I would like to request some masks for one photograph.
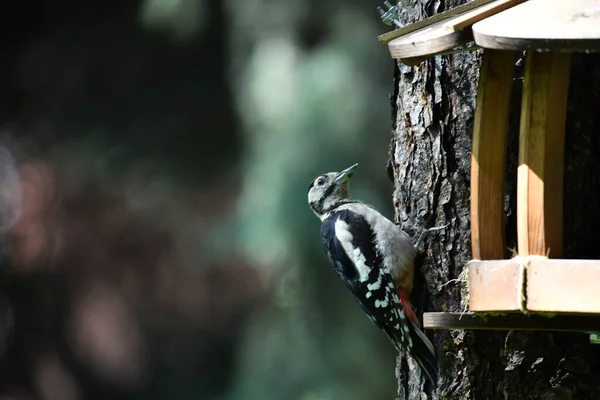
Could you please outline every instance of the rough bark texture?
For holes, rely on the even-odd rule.
[[[481,53],[477,51],[433,58],[413,68],[397,63],[392,98],[394,127],[390,153],[389,171],[395,182],[394,202],[398,221],[405,230],[414,232],[433,225],[451,224],[443,233],[431,235],[425,246],[421,269],[424,280],[416,283],[415,292],[420,311],[461,311],[466,307],[467,295],[463,273],[471,256],[469,207],[470,153],[476,92]],[[398,399],[600,399],[600,346],[591,345],[587,334],[528,332],[440,331],[428,333],[436,346],[440,368],[438,386],[434,391],[412,371],[414,367],[403,357],[397,358]],[[596,230],[600,223],[600,137],[600,56],[579,54],[574,56],[567,118],[566,163],[564,198],[564,237],[566,258],[600,258],[600,246],[596,245]],[[518,131],[522,68],[517,68],[514,83],[505,203],[507,248],[516,244],[515,201]],[[402,23],[409,23],[458,5],[413,0],[402,2]]]

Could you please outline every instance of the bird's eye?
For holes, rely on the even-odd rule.
[[[325,178],[323,177],[319,177],[321,178],[318,178],[316,182],[317,186],[322,186],[325,182]]]

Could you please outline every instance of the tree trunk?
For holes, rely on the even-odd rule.
[[[395,70],[392,104],[394,126],[391,144],[389,170],[395,182],[394,202],[398,223],[410,233],[435,225],[450,224],[445,231],[430,235],[423,249],[421,270],[424,281],[416,282],[414,295],[419,311],[463,311],[467,304],[467,290],[464,277],[466,266],[471,257],[469,195],[471,138],[481,50],[433,58],[413,68],[398,63]],[[402,356],[397,358],[398,399],[432,398],[468,399],[600,399],[600,346],[590,344],[588,334],[509,331],[431,331],[427,333],[435,344],[439,362],[439,380],[435,390],[425,384],[412,372],[412,363]],[[576,54],[573,58],[566,131],[564,193],[564,245],[566,258],[600,258],[600,246],[596,245],[596,231],[600,221],[600,133],[600,56]],[[518,130],[522,69],[518,68],[514,81],[505,194],[506,242],[508,249],[516,246],[516,211],[515,207]],[[424,6],[416,0],[402,2],[401,22],[407,24],[444,10],[436,0]],[[458,4],[444,4],[448,9]]]

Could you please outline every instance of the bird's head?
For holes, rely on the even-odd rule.
[[[308,193],[308,203],[315,214],[322,220],[328,213],[339,205],[350,199],[349,192],[349,182],[358,164],[355,164],[340,172],[330,172],[318,176],[310,183]]]

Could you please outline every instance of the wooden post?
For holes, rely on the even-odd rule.
[[[571,57],[570,53],[540,53],[532,52],[528,54],[524,82],[521,116],[517,197],[517,218],[519,255],[549,255],[556,259],[562,257],[563,251],[562,239],[564,143],[566,112]]]
[[[474,123],[471,165],[471,233],[473,258],[486,260],[503,259],[505,255],[503,205],[509,106],[514,68],[515,53],[511,51],[485,50],[480,74]]]

